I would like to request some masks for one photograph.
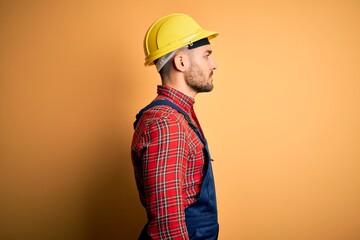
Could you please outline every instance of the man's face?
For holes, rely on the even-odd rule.
[[[213,72],[216,68],[216,65],[211,55],[212,51],[210,45],[208,44],[189,50],[190,51],[189,55],[190,59],[190,65],[186,73],[186,77],[185,79],[188,86],[198,93],[203,92],[208,92],[212,91],[213,87],[213,80],[212,78]]]

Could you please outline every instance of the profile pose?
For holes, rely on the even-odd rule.
[[[183,14],[172,14],[161,18],[152,24],[146,33],[144,41],[145,65],[155,65],[160,75],[162,84],[157,87],[157,97],[136,116],[131,152],[136,182],[141,202],[146,210],[148,220],[138,239],[164,239],[168,240],[187,239],[193,240],[198,239],[215,240],[218,236],[219,227],[218,222],[214,180],[208,146],[202,130],[193,108],[196,93],[209,92],[213,89],[213,75],[216,65],[211,55],[212,51],[209,40],[217,36],[217,32],[206,30],[200,27],[190,16]]]

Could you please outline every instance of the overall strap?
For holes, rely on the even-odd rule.
[[[144,108],[140,110],[140,112],[136,115],[136,119],[133,125],[134,129],[135,129],[140,118],[145,111],[155,106],[161,105],[165,105],[170,107],[176,110],[185,117],[190,127],[193,129],[200,139],[204,144],[205,145],[207,145],[205,140],[204,138],[197,127],[193,124],[188,114],[183,110],[175,104],[167,100],[157,100],[152,102]]]

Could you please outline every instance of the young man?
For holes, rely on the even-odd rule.
[[[145,65],[155,65],[161,77],[162,85],[158,86],[158,95],[153,102],[140,111],[134,124],[135,130],[132,145],[132,158],[137,186],[141,202],[146,210],[148,221],[140,235],[139,239],[164,239],[168,240],[185,239],[217,239],[219,226],[217,219],[217,212],[214,181],[208,146],[193,107],[196,94],[202,92],[210,92],[213,88],[213,75],[216,65],[211,55],[212,51],[209,40],[217,36],[217,32],[209,31],[201,28],[190,16],[183,14],[172,14],[161,18],[151,25],[146,34],[144,41]]]

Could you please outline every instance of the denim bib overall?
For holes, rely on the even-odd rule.
[[[191,121],[189,115],[172,102],[165,100],[158,100],[151,103],[139,112],[136,116],[136,120],[134,123],[134,128],[135,128],[140,117],[149,108],[159,105],[166,105],[171,107],[176,110],[185,117],[189,125],[194,131],[202,142],[204,146],[204,155],[205,159],[203,180],[200,192],[199,198],[185,209],[185,219],[189,237],[190,240],[216,240],[218,237],[219,228],[217,216],[217,210],[215,189],[213,172],[212,170],[210,154],[207,143],[200,131]],[[147,226],[146,224],[139,237],[139,240],[146,240],[151,239],[147,232]]]

